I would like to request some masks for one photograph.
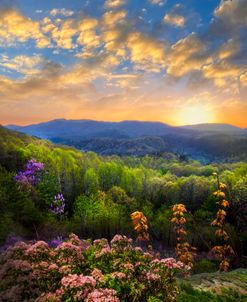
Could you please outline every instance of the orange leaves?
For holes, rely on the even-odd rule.
[[[222,200],[219,204],[224,207],[224,208],[229,207],[229,202],[228,201],[224,199],[225,200]]]
[[[147,241],[149,240],[148,227],[147,223],[147,219],[143,213],[141,212],[135,211],[137,212],[134,212],[130,215],[131,217],[134,228],[134,229],[137,233],[137,239],[140,241]]]
[[[220,183],[219,188],[221,190],[226,190],[227,187],[226,184],[222,183]]]
[[[172,207],[173,215],[171,222],[175,225],[174,227],[176,234],[177,243],[176,248],[176,255],[178,259],[179,260],[190,267],[193,267],[194,258],[196,255],[195,250],[196,252],[196,249],[191,247],[189,243],[186,241],[185,236],[187,235],[187,231],[185,229],[186,217],[185,219],[184,215],[187,211],[184,205],[182,204],[176,204]]]
[[[215,232],[215,235],[221,240],[222,244],[223,245],[212,247],[212,251],[215,255],[215,256],[220,262],[219,267],[220,271],[226,271],[229,269],[230,263],[230,256],[234,255],[234,252],[231,246],[227,244],[227,242],[230,238],[228,234],[225,229],[225,222],[227,214],[226,209],[227,208],[229,207],[229,203],[226,199],[226,195],[224,191],[226,191],[227,187],[225,184],[219,182],[219,178],[217,174],[218,190],[212,194],[218,198],[218,200],[217,205],[218,203],[219,208],[216,215],[216,219],[210,224],[218,228]]]
[[[215,233],[216,235],[217,236],[223,238],[226,242],[229,238],[228,234],[222,229],[218,229],[218,231],[217,229]]]
[[[230,265],[229,261],[225,260],[223,260],[222,262],[221,260],[219,267],[220,271],[224,271],[224,272],[228,271]]]
[[[175,204],[172,209],[174,217],[175,216],[179,214],[181,215],[186,212],[187,212],[187,211],[184,205],[182,204]]]
[[[215,197],[225,198],[226,197],[225,193],[219,190],[213,193],[213,195],[217,196]]]

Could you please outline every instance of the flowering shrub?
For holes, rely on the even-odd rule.
[[[172,216],[171,222],[175,225],[174,227],[176,235],[177,242],[176,249],[176,255],[179,260],[185,264],[191,269],[193,266],[194,259],[196,255],[195,251],[197,250],[189,244],[186,239],[187,232],[185,228],[186,218],[185,219],[185,214],[187,211],[184,205],[182,204],[175,204],[172,209],[173,213],[173,218]]]
[[[54,196],[54,201],[51,203],[50,208],[51,212],[55,214],[60,216],[61,215],[64,213],[65,207],[65,200],[62,193],[58,193],[58,194]]]
[[[21,171],[16,174],[15,179],[18,183],[24,186],[28,186],[29,185],[33,186],[37,185],[39,181],[39,177],[38,176],[39,172],[43,170],[44,168],[44,167],[43,163],[39,162],[35,162],[37,161],[34,159],[32,159],[27,162],[27,163],[24,171]]]
[[[156,258],[153,254],[145,252],[139,247],[133,247],[131,239],[121,235],[117,235],[109,242],[105,239],[95,240],[92,244],[88,241],[79,239],[76,235],[72,234],[68,241],[60,243],[56,248],[49,247],[47,243],[42,241],[31,243],[18,242],[0,255],[0,301],[34,301],[38,302],[59,301],[111,302],[128,301],[176,301],[178,290],[174,275],[177,271],[185,270],[183,263],[172,258],[162,259]]]
[[[227,271],[229,267],[230,263],[230,259],[234,254],[234,252],[231,246],[228,242],[230,238],[226,230],[225,225],[226,224],[227,208],[229,207],[229,203],[226,199],[226,194],[225,192],[227,188],[225,184],[221,183],[219,180],[218,174],[214,173],[216,174],[213,175],[217,177],[218,191],[214,192],[214,196],[216,196],[217,200],[218,210],[216,215],[216,219],[211,223],[211,225],[217,228],[215,232],[215,235],[220,239],[221,245],[216,246],[212,248],[212,251],[218,260],[220,261],[219,268],[220,271]]]

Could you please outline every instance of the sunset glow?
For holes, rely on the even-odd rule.
[[[127,120],[156,120],[174,125],[218,122],[247,127],[247,52],[246,43],[247,37],[246,0],[220,1],[181,1],[167,0],[151,1],[104,0],[84,1],[80,0],[8,1],[2,0],[0,4],[0,124],[18,124],[25,125],[59,118],[76,119],[90,119],[116,121]]]
[[[179,124],[184,125],[206,123],[211,123],[215,122],[212,112],[207,111],[205,108],[198,106],[190,106],[192,107],[183,108],[178,114],[177,120]]]

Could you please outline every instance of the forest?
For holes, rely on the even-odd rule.
[[[242,162],[201,164],[197,161],[192,161],[172,153],[165,153],[161,156],[145,156],[141,157],[125,156],[101,156],[91,152],[81,152],[73,148],[55,144],[0,127],[0,239],[2,250],[19,240],[28,240],[45,241],[55,247],[67,240],[72,233],[84,239],[107,238],[103,240],[111,240],[118,233],[127,247],[129,243],[126,238],[140,239],[139,245],[145,250],[150,248],[163,257],[173,257],[178,250],[179,241],[177,231],[185,232],[187,245],[197,248],[195,253],[188,251],[187,256],[191,257],[191,273],[211,273],[216,271],[223,261],[227,261],[225,270],[246,267],[247,239],[247,164]],[[230,257],[215,257],[213,249],[219,242],[213,222],[218,214],[221,203],[227,212],[224,217],[224,225],[219,226],[219,232],[226,232],[226,236],[222,233],[232,250]],[[142,213],[141,225],[134,227],[139,221],[132,218],[133,213]],[[186,232],[178,222],[185,213],[186,220]],[[157,301],[159,294],[151,300],[146,297],[137,301]],[[70,237],[79,245],[84,243],[77,238]],[[120,301],[132,301],[129,296]],[[147,240],[142,240],[143,235],[147,235]],[[37,301],[57,301],[47,299]],[[220,200],[222,194],[224,194],[224,199]],[[87,255],[89,263],[92,259]],[[5,298],[1,298],[5,301],[11,301]],[[180,208],[180,203],[184,208]]]

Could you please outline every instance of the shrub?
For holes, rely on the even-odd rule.
[[[0,301],[34,301],[38,302],[59,301],[102,301],[116,302],[121,301],[148,301],[152,302],[165,301],[169,302],[177,300],[178,288],[175,277],[176,270],[184,270],[184,264],[172,258],[159,259],[153,254],[145,252],[139,247],[134,247],[131,239],[121,235],[117,235],[109,242],[105,239],[96,240],[92,243],[88,241],[79,239],[76,235],[71,234],[68,241],[60,243],[56,248],[50,247],[46,242],[42,241],[27,243],[19,242],[2,253],[0,259]]]
[[[217,271],[217,264],[213,261],[205,259],[202,259],[202,260],[195,263],[193,269],[193,273],[209,273]]]

